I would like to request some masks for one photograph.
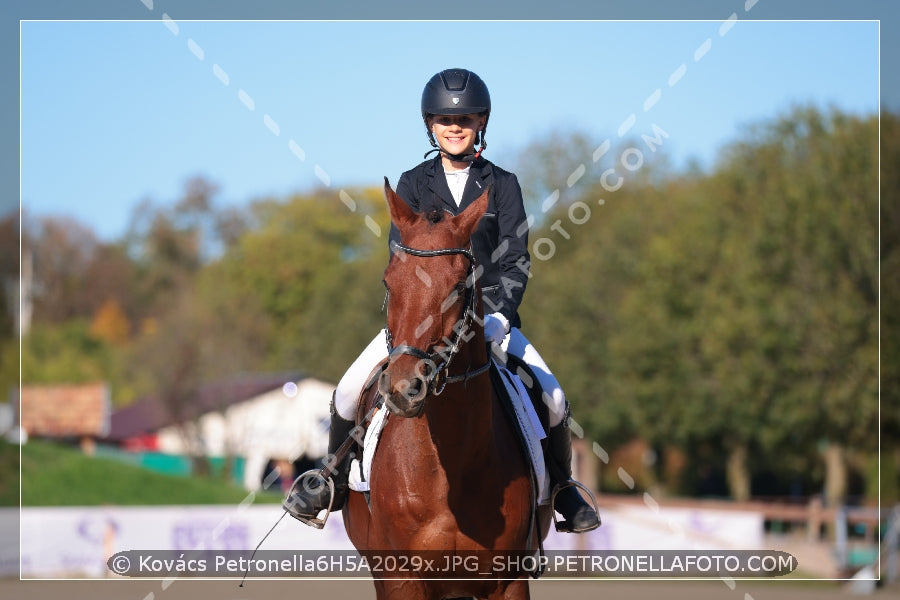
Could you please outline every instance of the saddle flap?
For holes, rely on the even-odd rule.
[[[494,362],[491,371],[492,381],[501,403],[505,408],[515,431],[524,455],[530,464],[537,486],[537,505],[543,505],[549,501],[550,481],[545,462],[542,441],[546,436],[546,431],[539,418],[524,384],[519,378],[505,367]]]

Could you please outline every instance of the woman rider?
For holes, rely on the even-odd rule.
[[[595,511],[580,495],[571,479],[571,456],[570,409],[560,385],[538,352],[522,333],[518,311],[529,276],[528,227],[520,186],[515,175],[498,167],[481,156],[486,148],[485,133],[491,110],[490,96],[486,85],[478,75],[465,69],[448,69],[434,75],[428,82],[422,94],[421,111],[430,143],[438,154],[401,175],[395,192],[416,212],[443,210],[455,215],[461,212],[487,188],[491,189],[488,208],[472,238],[473,249],[478,264],[484,268],[480,278],[485,309],[484,329],[487,341],[500,344],[504,351],[523,360],[537,379],[549,414],[548,468],[552,484],[559,487],[553,506],[564,518],[556,526],[562,531],[585,532],[601,524]],[[353,430],[358,398],[368,376],[387,355],[386,333],[382,329],[338,382],[332,404],[329,453],[333,454]],[[294,516],[310,519],[329,506],[328,486],[294,486],[298,489],[284,502],[285,509]],[[331,510],[340,509],[347,495],[350,457],[346,457],[337,464],[332,479],[336,489]],[[392,224],[390,240],[399,242],[399,231]]]

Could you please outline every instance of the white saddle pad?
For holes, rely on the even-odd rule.
[[[375,412],[364,437],[362,462],[356,458],[352,459],[351,464],[349,482],[350,489],[355,491],[366,492],[370,489],[369,485],[371,469],[371,465],[380,435],[386,423],[390,411],[383,406]]]
[[[538,486],[538,504],[546,504],[549,500],[549,478],[547,473],[540,441],[545,438],[546,434],[527,394],[525,387],[520,378],[502,366],[497,365],[514,407],[517,421],[527,443]],[[355,491],[366,492],[370,490],[371,466],[379,438],[390,412],[382,407],[377,411],[368,428],[364,439],[362,461],[355,458],[351,461],[349,488]]]

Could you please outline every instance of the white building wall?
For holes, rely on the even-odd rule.
[[[304,454],[314,459],[326,455],[329,421],[329,408],[334,385],[310,378],[297,383],[295,388],[287,386],[228,407],[223,413],[217,412],[202,415],[196,423],[202,443],[200,448],[187,448],[185,437],[176,425],[164,428],[158,432],[159,451],[172,454],[185,454],[200,453],[210,456],[236,455],[245,457],[244,486],[251,490],[259,489],[264,469],[269,458],[279,458],[292,461]],[[194,422],[186,425],[193,434]]]

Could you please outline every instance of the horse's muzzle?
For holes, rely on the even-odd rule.
[[[402,417],[410,418],[419,416],[423,412],[428,391],[428,381],[423,377],[414,373],[411,377],[394,377],[391,373],[392,369],[388,366],[379,377],[378,388],[384,399],[386,405],[392,414]]]

